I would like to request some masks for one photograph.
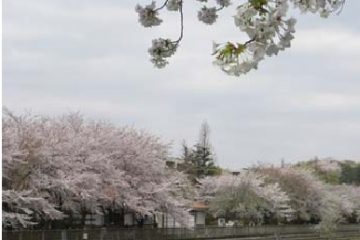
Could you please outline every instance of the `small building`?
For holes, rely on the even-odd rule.
[[[187,222],[190,227],[204,227],[205,225],[206,215],[209,208],[207,204],[204,202],[200,201],[196,201],[192,204],[190,212],[192,216]],[[156,218],[157,227],[160,228],[178,228],[182,227],[180,223],[168,213],[159,213],[157,214],[155,220]]]
[[[205,202],[201,201],[197,201],[193,203],[191,212],[194,216],[194,227],[204,227],[206,223],[205,221],[206,219],[206,214],[209,208],[209,207]]]
[[[136,225],[136,223],[134,219],[134,215],[131,211],[131,213],[125,213],[124,216],[124,226],[126,227],[130,227]]]
[[[156,224],[158,228],[180,228],[182,227],[180,223],[176,221],[176,220],[173,216],[168,213],[158,213],[155,215],[156,223],[158,224]],[[190,225],[192,225],[192,219],[189,219]]]
[[[132,227],[137,226],[147,228],[153,228],[155,224],[156,218],[156,216],[154,215],[148,215],[146,214],[142,216],[134,212],[129,211],[125,213],[124,214],[124,226],[127,227]]]
[[[85,225],[98,226],[103,226],[104,224],[104,215],[98,214],[86,214],[85,219]]]

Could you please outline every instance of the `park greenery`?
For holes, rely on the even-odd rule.
[[[115,126],[107,122],[86,120],[78,113],[54,117],[39,116],[30,114],[16,115],[6,109],[3,112],[3,200],[3,228],[12,228],[49,227],[49,223],[79,217],[84,225],[86,214],[109,214],[115,211],[133,211],[138,219],[158,213],[166,212],[175,218],[177,222],[185,226],[189,223],[191,204],[195,201],[204,201],[209,207],[209,213],[213,219],[222,218],[232,221],[238,225],[285,224],[316,224],[321,230],[332,231],[341,223],[360,223],[360,163],[348,160],[340,161],[333,159],[314,159],[293,165],[284,163],[281,167],[261,165],[235,172],[217,167],[214,150],[210,143],[210,128],[205,121],[200,128],[199,140],[192,148],[184,144],[183,155],[176,158],[170,155],[170,145],[153,135],[133,128]]]
[[[193,182],[196,182],[196,180],[206,176],[213,176],[221,174],[221,169],[215,163],[215,155],[212,148],[210,141],[210,128],[206,121],[201,124],[198,142],[191,148],[187,146],[185,142],[183,144],[183,154],[181,158],[182,162],[178,168],[182,171],[186,173]]]
[[[211,25],[215,23],[221,10],[233,6],[235,14],[233,16],[235,26],[249,38],[244,42],[237,42],[213,43],[214,64],[229,75],[233,75],[238,76],[246,73],[253,69],[257,69],[259,62],[268,57],[274,56],[291,46],[291,42],[294,38],[296,19],[288,16],[289,10],[291,8],[299,9],[301,13],[309,13],[317,14],[325,18],[334,13],[339,13],[343,7],[345,0],[245,0],[241,1],[221,0],[196,0],[202,5],[198,12],[197,19],[207,25]],[[163,68],[168,64],[168,60],[177,50],[183,37],[184,29],[184,17],[183,0],[163,0],[158,6],[156,0],[145,6],[137,5],[136,10],[140,24],[146,28],[158,26],[164,22],[160,17],[160,12],[165,9],[179,13],[180,21],[180,33],[178,38],[174,40],[166,38],[159,38],[152,40],[152,45],[148,51],[151,57],[151,61],[157,68]]]

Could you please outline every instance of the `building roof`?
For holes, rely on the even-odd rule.
[[[209,206],[205,204],[206,203],[201,201],[197,201],[193,203],[192,206],[192,210],[208,210],[209,208]]]

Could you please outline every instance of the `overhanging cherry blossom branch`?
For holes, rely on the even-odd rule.
[[[154,9],[154,11],[158,11],[162,9],[167,5],[168,1],[169,0],[166,0],[163,4],[163,5],[158,8]]]
[[[294,8],[298,9],[303,13],[307,12],[318,13],[321,17],[325,17],[334,12],[340,13],[346,0],[315,0],[311,1],[297,0],[243,0],[241,4],[236,5],[234,20],[235,25],[250,38],[243,43],[234,43],[228,42],[224,44],[213,43],[215,59],[214,64],[218,66],[225,72],[230,75],[238,76],[246,73],[253,69],[257,69],[258,63],[266,57],[275,55],[289,47],[294,36],[296,19],[287,16],[290,5]],[[152,1],[149,5],[143,7],[139,5],[136,6],[136,11],[139,15],[139,22],[145,27],[152,27],[160,25],[163,21],[159,17],[159,11],[165,7],[170,11],[180,11],[181,31],[178,40],[173,41],[170,39],[159,38],[152,41],[152,46],[148,50],[151,56],[151,60],[157,68],[164,68],[168,63],[168,59],[175,53],[179,44],[183,37],[184,18],[183,13],[183,0],[166,0],[160,7],[156,8],[156,2]],[[218,17],[218,12],[231,5],[231,0],[214,0],[218,7],[206,6],[211,0],[196,0],[203,4],[197,14],[198,20],[208,25],[214,24]]]

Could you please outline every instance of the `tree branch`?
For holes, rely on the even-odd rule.
[[[154,9],[154,11],[158,11],[164,8],[167,4],[169,0],[166,0],[163,4],[163,5],[158,8]]]

